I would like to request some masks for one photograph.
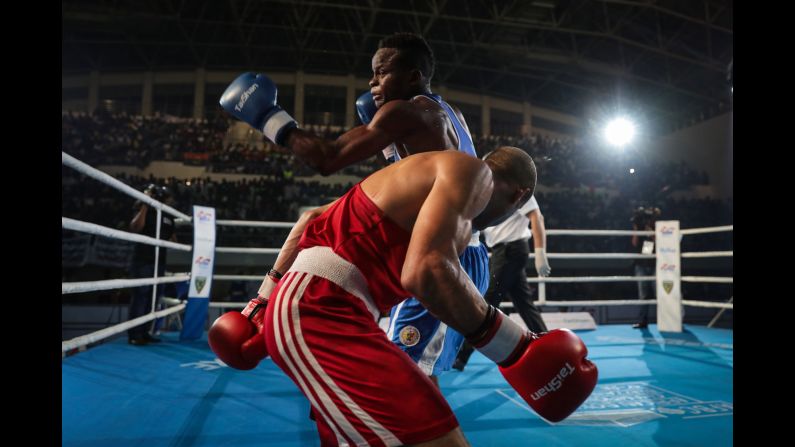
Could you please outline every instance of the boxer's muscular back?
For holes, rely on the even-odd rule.
[[[374,173],[361,183],[362,190],[384,214],[402,228],[412,233],[412,242],[416,233],[428,233],[427,237],[445,238],[453,242],[456,252],[460,253],[471,239],[471,219],[481,212],[490,198],[492,190],[491,172],[482,161],[457,151],[436,151],[414,155]]]

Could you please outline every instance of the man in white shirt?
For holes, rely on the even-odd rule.
[[[506,294],[510,295],[514,307],[530,330],[537,333],[546,332],[547,328],[537,307],[533,305],[531,292],[526,280],[527,276],[526,266],[529,255],[529,239],[533,240],[535,256],[535,266],[538,276],[547,277],[551,271],[545,250],[546,238],[543,216],[534,195],[526,204],[500,225],[487,228],[483,231],[486,245],[491,248],[492,255],[489,261],[490,279],[489,287],[484,297],[487,302],[498,308]],[[452,368],[463,370],[474,349],[469,344],[463,344]]]

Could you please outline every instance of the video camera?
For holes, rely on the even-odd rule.
[[[156,200],[161,201],[166,198],[170,196],[170,192],[167,187],[163,186],[159,186],[153,183],[145,188],[143,192],[151,197]]]
[[[661,210],[656,207],[639,207],[634,210],[631,222],[640,228],[644,227],[648,224],[652,224],[661,214]]]

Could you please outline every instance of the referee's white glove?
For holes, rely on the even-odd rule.
[[[545,249],[546,248],[536,247],[535,250],[535,266],[538,276],[543,277],[549,276],[551,272],[551,268],[549,264]]]

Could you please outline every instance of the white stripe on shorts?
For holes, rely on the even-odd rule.
[[[328,415],[328,411],[325,407],[326,401],[323,406],[319,405],[310,390],[301,374],[299,374],[297,368],[291,359],[287,354],[285,344],[291,345],[292,340],[292,336],[287,329],[284,334],[285,342],[282,342],[282,337],[283,325],[281,315],[282,309],[286,309],[286,297],[290,295],[297,286],[298,281],[293,281],[289,287],[283,287],[277,295],[275,305],[273,324],[275,339],[280,355],[295,378],[303,392],[318,411],[334,433],[340,446],[349,446],[346,440],[341,435],[338,429]],[[301,274],[298,273],[287,273],[281,283],[287,285],[293,277]]]
[[[433,370],[436,363],[439,359],[443,349],[446,336],[447,325],[441,321],[432,338],[426,346],[417,364],[426,375],[433,375]]]
[[[296,355],[296,359],[300,362],[303,369],[312,369],[347,408],[357,417],[388,446],[400,446],[404,444],[392,433],[361,408],[345,391],[340,388],[322,368],[307,345],[303,337],[300,322],[300,318],[298,305],[308,282],[313,276],[308,275],[302,282],[298,292],[290,303],[292,310],[292,325],[297,347],[305,357],[309,365],[303,365],[302,359]],[[339,410],[331,411],[332,416],[349,436],[353,434],[358,435],[354,428]],[[283,311],[282,315],[286,318],[287,313]],[[353,429],[353,433],[348,432]]]
[[[392,317],[390,318],[389,329],[387,333],[387,336],[391,341],[394,334],[396,320],[406,300],[405,300],[398,304],[394,312]]]

